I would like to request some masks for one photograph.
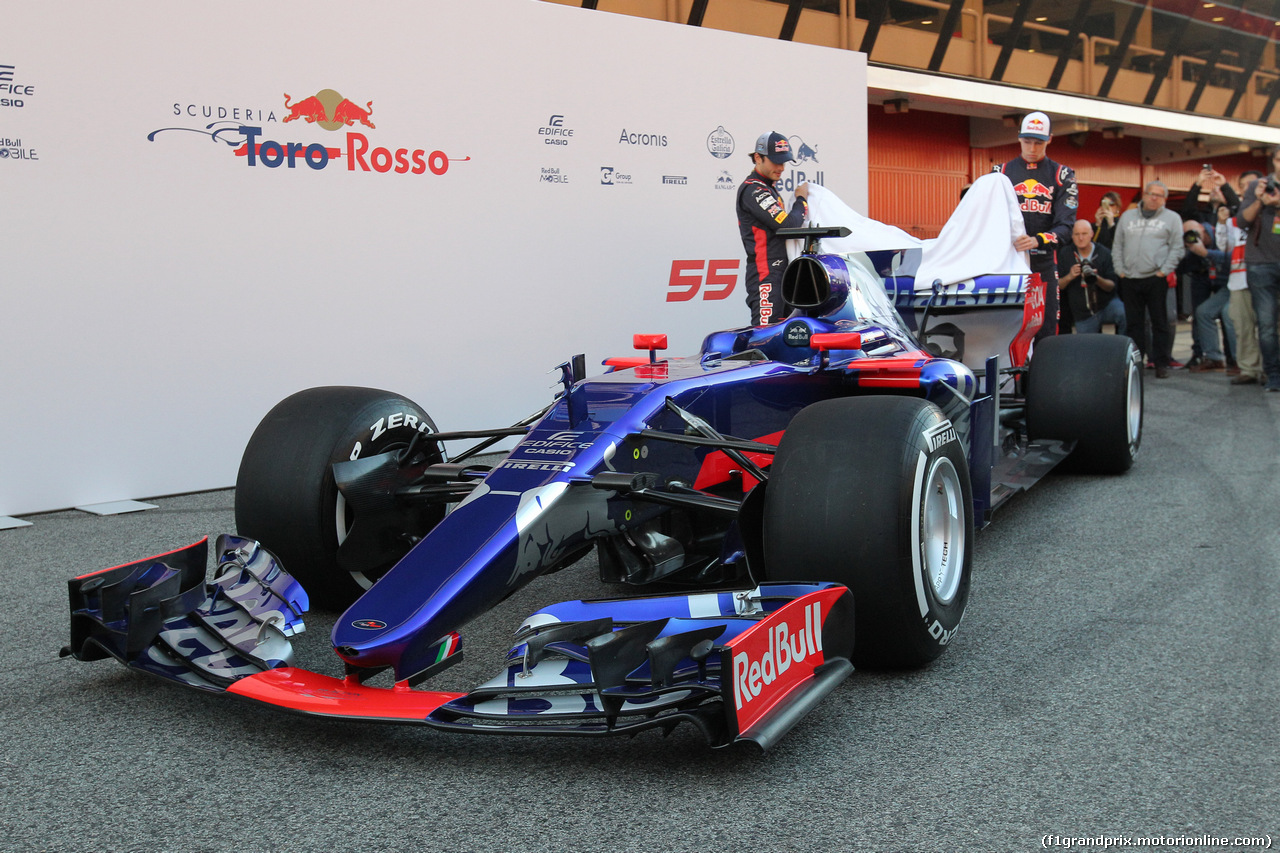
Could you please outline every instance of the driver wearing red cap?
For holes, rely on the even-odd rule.
[[[795,161],[788,138],[774,131],[760,135],[751,156],[754,166],[752,173],[739,186],[736,203],[739,230],[747,256],[746,282],[747,304],[752,311],[752,325],[764,325],[784,319],[787,313],[781,297],[780,286],[787,259],[785,240],[776,234],[779,229],[801,226],[807,214],[808,182],[796,188],[794,205],[789,213],[775,184],[784,172],[786,163]]]
[[[1022,155],[994,169],[1005,174],[1013,185],[1023,216],[1026,235],[1017,238],[1012,245],[1016,251],[1028,251],[1031,269],[1039,274],[1046,287],[1044,320],[1036,339],[1057,333],[1059,309],[1057,267],[1057,252],[1060,247],[1069,245],[1078,205],[1078,188],[1073,170],[1047,158],[1046,150],[1052,139],[1050,119],[1044,112],[1031,112],[1023,119],[1018,137]]]

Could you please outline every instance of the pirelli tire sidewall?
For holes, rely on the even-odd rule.
[[[792,421],[779,446],[765,496],[763,529],[765,573],[769,580],[825,580],[843,583],[853,591],[855,607],[855,665],[875,667],[916,667],[937,658],[954,639],[962,619],[970,591],[974,521],[967,457],[956,429],[936,406],[918,398],[879,396],[826,401],[806,408]]]

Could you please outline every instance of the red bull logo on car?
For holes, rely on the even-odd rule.
[[[1021,209],[1026,212],[1050,213],[1052,209],[1054,187],[1039,182],[1033,178],[1029,178],[1014,185],[1013,189],[1020,202]]]
[[[362,129],[376,130],[373,99],[365,101],[363,106],[333,89],[323,89],[312,95],[295,99],[288,91],[283,94],[285,113],[280,121],[283,127],[295,122],[291,130],[303,130],[312,126],[330,132],[346,129],[344,142],[296,141],[267,138],[262,117],[245,108],[245,119],[236,114],[226,116],[201,128],[170,127],[151,132],[147,137],[152,142],[160,132],[179,130],[204,134],[232,148],[232,154],[249,167],[325,170],[336,160],[345,160],[346,171],[403,174],[422,174],[445,175],[452,163],[469,161],[470,157],[453,157],[427,146],[384,146],[370,140]],[[266,120],[276,121],[274,110]]]

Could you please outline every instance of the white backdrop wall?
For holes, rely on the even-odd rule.
[[[632,332],[667,332],[673,355],[693,353],[707,332],[747,322],[732,192],[750,170],[747,154],[760,131],[775,129],[804,144],[804,161],[786,173],[817,180],[866,212],[865,58],[859,54],[521,0],[399,0],[363,5],[318,0],[276,4],[13,0],[0,33],[0,294],[0,516],[232,485],[242,448],[263,413],[301,387],[326,384],[370,385],[402,392],[427,407],[443,430],[507,425],[549,400],[553,366],[582,351],[592,366],[609,355],[629,355]],[[683,301],[715,260],[716,279]],[[303,114],[314,96],[325,110],[320,121]]]

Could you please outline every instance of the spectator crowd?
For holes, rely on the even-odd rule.
[[[1047,115],[1033,112],[1023,119],[1019,136],[1023,156],[995,168],[1023,184],[1035,184],[1036,198],[1019,198],[1028,237],[1015,238],[1014,248],[1029,251],[1031,265],[1047,286],[1044,333],[1098,333],[1107,325],[1132,338],[1160,380],[1179,367],[1198,373],[1222,371],[1233,385],[1255,384],[1275,393],[1280,390],[1280,145],[1270,150],[1272,175],[1246,170],[1232,182],[1206,162],[1177,212],[1168,207],[1170,189],[1161,181],[1149,181],[1126,209],[1118,193],[1106,192],[1091,220],[1077,211],[1078,192],[1073,171],[1045,156],[1052,136]],[[1192,321],[1191,356],[1184,365],[1172,356],[1178,321]],[[1043,202],[1047,187],[1052,202]]]

